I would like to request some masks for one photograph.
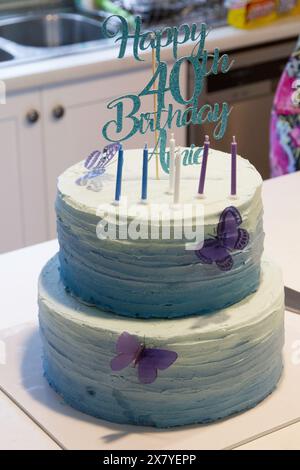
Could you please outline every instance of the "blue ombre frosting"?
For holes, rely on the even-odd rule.
[[[270,261],[264,260],[262,264],[261,282],[257,292],[233,306],[212,314],[169,320],[156,319],[150,320],[121,317],[83,304],[67,293],[60,277],[58,257],[54,257],[45,267],[40,277],[39,292],[40,325],[44,351],[44,368],[46,377],[53,388],[63,396],[67,403],[88,414],[114,422],[163,427],[210,422],[253,407],[273,391],[280,377],[282,369],[283,323],[284,311],[283,287],[280,272]],[[147,385],[139,383],[136,369],[130,366],[119,372],[112,372],[110,362],[116,353],[116,342],[123,330],[135,335],[149,347],[169,349],[178,353],[178,360],[166,370],[158,372],[158,377],[154,383]]]
[[[242,252],[237,250],[232,253],[234,264],[231,271],[221,271],[215,264],[209,265],[202,264],[194,251],[185,250],[185,240],[163,239],[150,240],[132,239],[121,240],[99,239],[96,234],[98,224],[105,217],[110,217],[117,208],[113,204],[115,181],[115,168],[109,168],[103,179],[103,186],[100,192],[89,191],[86,187],[76,185],[75,180],[85,171],[82,162],[67,170],[59,179],[56,205],[58,234],[60,250],[61,277],[70,291],[79,298],[102,309],[130,317],[153,318],[169,318],[208,313],[236,303],[258,288],[260,276],[260,262],[263,249],[263,236],[261,190],[262,178],[247,160],[238,157],[238,198],[233,200],[229,197],[230,185],[230,155],[211,150],[209,155],[205,188],[205,200],[195,198],[198,186],[199,166],[187,166],[182,168],[181,189],[181,201],[185,204],[204,204],[203,230],[205,238],[215,234],[220,215],[225,207],[233,205],[238,208],[243,220],[241,227],[249,232],[250,242]],[[143,155],[141,150],[124,151],[124,162],[122,191],[129,204],[137,204],[140,197]],[[148,198],[151,203],[166,204],[172,210],[172,195],[168,194],[168,176],[163,174],[158,182],[155,178],[155,165],[152,159],[149,164]],[[106,216],[98,210],[105,204]],[[192,221],[185,217],[185,224],[193,226]]]
[[[196,199],[200,166],[183,166],[181,174],[181,202],[190,206],[203,205],[204,219],[197,222],[205,238],[215,236],[220,216],[226,206],[236,206],[242,218],[241,227],[249,233],[250,240],[244,250],[232,250],[233,266],[230,271],[222,271],[214,264],[202,264],[194,251],[186,250],[186,239],[164,238],[160,230],[155,240],[130,237],[111,239],[99,238],[99,225],[108,220],[113,228],[121,229],[113,215],[122,213],[126,198],[129,207],[139,207],[143,155],[141,150],[124,152],[124,158],[121,206],[114,206],[115,168],[109,167],[98,186],[102,191],[96,192],[74,183],[85,172],[83,162],[72,167],[59,178],[56,208],[60,252],[44,267],[39,280],[39,315],[44,354],[43,358],[45,375],[50,384],[70,405],[86,413],[112,422],[161,427],[211,422],[253,407],[273,391],[281,375],[284,328],[284,297],[280,270],[267,260],[261,261],[264,237],[262,220],[261,177],[248,161],[238,158],[238,198],[230,199],[230,155],[210,150],[204,199]],[[116,343],[123,331],[135,336],[148,348],[165,349],[178,353],[176,361],[165,370],[159,370],[156,380],[150,384],[139,383],[136,368],[130,365],[119,372],[112,371],[110,364],[116,353]],[[168,176],[162,175],[159,181],[155,179],[155,164],[151,159],[148,170],[148,199],[153,204],[165,204],[166,212],[163,221],[156,222],[158,229],[164,223],[171,228],[178,224],[183,212],[172,206],[172,195],[168,194]],[[142,213],[137,220],[131,214],[122,226],[129,229],[135,219],[142,231],[150,225]],[[184,216],[184,227],[194,228],[195,222],[188,211]]]

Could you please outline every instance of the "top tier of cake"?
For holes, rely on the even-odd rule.
[[[236,303],[258,288],[260,273],[260,262],[263,249],[263,235],[261,190],[262,180],[255,168],[245,159],[238,157],[237,165],[238,169],[237,199],[229,197],[231,160],[230,155],[210,149],[205,186],[205,199],[196,198],[198,185],[201,157],[195,165],[181,165],[180,206],[173,206],[173,196],[168,193],[168,175],[162,172],[159,180],[155,179],[155,162],[152,158],[149,163],[148,184],[148,206],[140,203],[142,172],[142,150],[125,150],[124,159],[121,205],[115,206],[114,200],[116,164],[109,166],[97,182],[97,191],[76,184],[76,180],[86,172],[83,162],[76,164],[61,175],[58,182],[58,193],[56,205],[58,234],[60,249],[61,276],[67,288],[76,296],[84,301],[120,315],[145,318],[166,318],[208,313]],[[198,236],[203,229],[204,245],[187,249],[189,229],[197,230]],[[103,227],[110,230],[109,238],[103,239]],[[180,237],[174,227],[180,227],[185,235]],[[181,149],[186,155],[188,149]]]

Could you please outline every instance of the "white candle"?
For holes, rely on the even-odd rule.
[[[180,199],[180,186],[181,166],[181,155],[180,151],[177,151],[175,157],[175,172],[174,191],[174,198],[173,200],[174,204],[178,204]]]
[[[231,196],[236,196],[237,192],[237,144],[235,136],[233,136],[231,147]]]
[[[170,151],[169,162],[169,193],[172,194],[173,194],[174,188],[174,169],[175,151],[175,147],[176,143],[175,142],[174,135],[172,132],[169,146]]]

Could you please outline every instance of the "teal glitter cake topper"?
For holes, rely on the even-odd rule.
[[[114,112],[114,117],[105,123],[102,129],[102,134],[105,139],[111,142],[124,142],[137,134],[157,133],[158,136],[153,153],[159,153],[160,163],[164,171],[168,173],[167,130],[186,126],[190,124],[199,125],[206,123],[214,124],[213,137],[217,140],[221,139],[225,134],[231,109],[227,102],[199,105],[199,98],[203,90],[205,78],[211,75],[224,74],[229,71],[233,63],[227,54],[220,54],[220,50],[216,47],[210,54],[205,48],[205,42],[208,32],[206,24],[202,23],[199,27],[195,24],[189,25],[185,24],[175,27],[165,27],[160,30],[142,32],[142,24],[140,16],[135,18],[135,29],[131,32],[127,20],[120,15],[112,15],[103,22],[103,35],[114,39],[119,48],[118,58],[123,59],[131,47],[134,59],[138,61],[144,61],[143,52],[150,48],[155,57],[156,65],[155,71],[149,81],[138,94],[127,94],[114,99],[107,104],[107,109]],[[194,88],[190,97],[185,97],[181,85],[181,76],[183,64],[189,64],[194,75]],[[148,112],[141,111],[143,98],[156,94],[157,108]],[[168,64],[161,60],[163,48],[171,47],[174,62],[168,75]],[[178,46],[189,41],[193,47],[190,56],[178,57]],[[191,154],[183,159],[191,165],[197,161],[199,154],[196,149],[194,158]],[[111,23],[118,24],[118,28],[112,32]],[[173,103],[167,102],[171,96]],[[177,109],[174,101],[179,105]]]

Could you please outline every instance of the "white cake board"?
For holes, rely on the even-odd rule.
[[[253,409],[230,418],[210,425],[195,425],[163,430],[158,430],[151,428],[113,424],[87,416],[70,408],[48,385],[42,374],[41,358],[42,352],[37,324],[25,324],[9,329],[0,331],[0,388],[11,398],[44,430],[64,449],[101,449],[105,450],[124,449],[132,450],[143,449],[169,450],[200,449],[218,449],[231,448],[294,422],[300,420],[300,316],[286,312],[285,370],[282,378],[275,392]]]

